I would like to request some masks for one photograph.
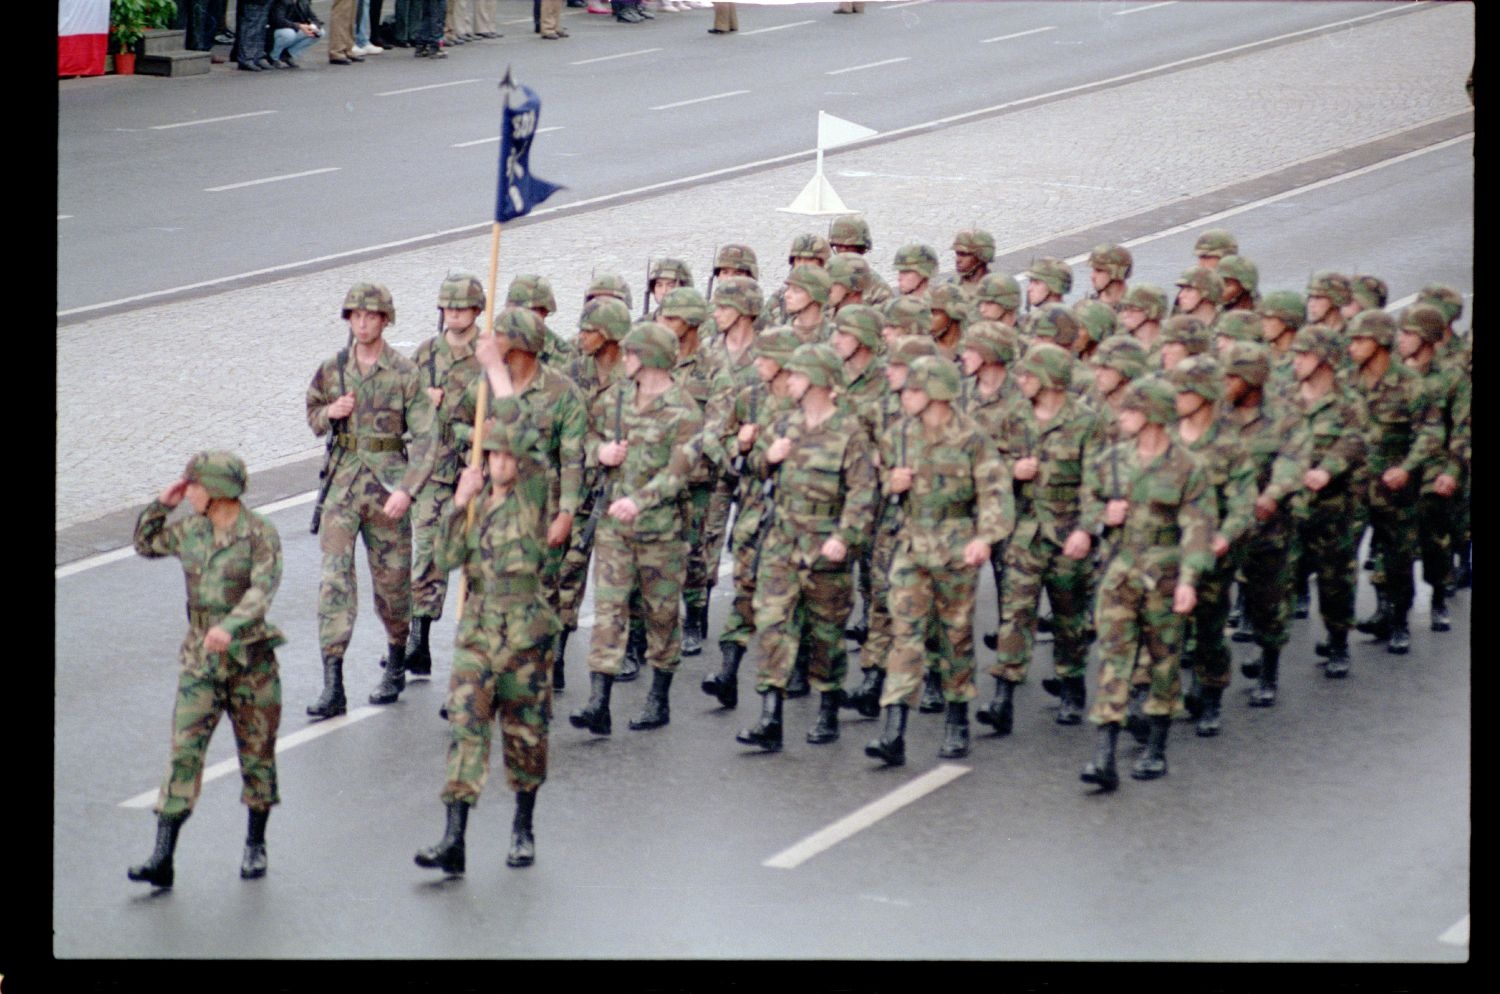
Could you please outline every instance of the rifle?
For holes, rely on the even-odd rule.
[[[645,290],[643,297],[643,305],[641,315],[641,319],[646,319],[649,315],[649,308],[652,298],[651,261],[649,257],[648,258],[646,269]]]
[[[899,532],[901,519],[900,511],[905,502],[906,491],[900,494],[892,493],[887,498],[887,530],[889,535],[895,535]],[[907,435],[912,416],[904,415],[901,428],[899,466],[905,466],[907,461]]]
[[[607,469],[604,472],[604,481],[592,494],[593,503],[590,514],[579,534],[580,547],[586,550],[590,548],[600,519],[607,508],[613,487],[613,478]],[[622,438],[621,426],[624,390],[621,386],[617,392],[614,425],[614,441],[619,442]]]
[[[312,514],[310,533],[316,536],[320,529],[323,506],[332,485],[335,465],[337,458],[337,445],[336,440],[341,428],[347,424],[348,419],[330,420],[329,436],[325,451],[325,459],[319,475],[320,481],[320,488]],[[336,359],[339,375],[339,397],[346,393],[344,368],[347,363],[354,339],[352,329],[346,346],[338,353]]]
[[[709,274],[706,289],[705,296],[708,300],[712,309],[712,298],[713,286],[716,275],[714,264],[717,258],[717,245],[709,269]]]
[[[746,467],[746,453],[740,452],[736,456],[732,464],[732,472],[735,478],[734,499],[736,505],[734,515],[729,525],[728,536],[728,550],[733,551],[734,531],[743,509],[743,500],[740,496],[741,490],[741,481],[744,475]],[[749,422],[755,422],[759,392],[759,385],[751,385]]]
[[[781,464],[777,464],[775,470],[768,475],[762,486],[761,500],[762,504],[762,517],[755,538],[755,553],[751,573],[752,577],[758,573],[764,542],[775,519],[775,499]],[[774,437],[780,437],[785,430],[789,413],[779,421],[773,431]]]

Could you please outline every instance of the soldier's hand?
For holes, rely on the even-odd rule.
[[[508,368],[502,361],[484,368],[492,394],[497,398],[514,396],[515,392]]]
[[[1453,496],[1457,489],[1457,480],[1451,475],[1445,473],[1439,475],[1434,482],[1434,492],[1445,498]]]
[[[626,524],[631,524],[639,514],[639,509],[633,500],[629,498],[620,498],[611,503],[608,512],[610,516]]]
[[[843,562],[847,554],[847,547],[838,537],[831,537],[823,543],[820,551],[822,556],[832,562],[839,563]]]
[[[1331,480],[1331,475],[1325,470],[1318,468],[1309,470],[1304,474],[1303,481],[1308,488],[1316,492],[1326,487]]]
[[[1409,475],[1407,471],[1398,466],[1388,468],[1382,475],[1382,482],[1389,490],[1402,490],[1409,481]]]
[[[758,424],[746,424],[741,426],[737,434],[738,447],[740,452],[748,452],[753,445],[758,433]]]
[[[203,645],[205,651],[212,653],[222,653],[227,649],[232,639],[230,633],[219,626],[213,626],[205,635]]]
[[[991,556],[991,548],[989,544],[981,539],[976,538],[966,544],[963,555],[965,564],[970,567],[977,567],[989,561]]]
[[[402,519],[411,505],[412,497],[405,490],[397,489],[391,493],[383,505],[382,512],[387,518],[394,522]]]
[[[454,496],[455,507],[463,508],[474,496],[480,492],[484,484],[484,475],[480,465],[476,464],[465,468],[460,475]]]
[[[556,548],[568,543],[574,519],[572,513],[563,511],[558,513],[549,526],[547,534],[547,542],[549,547]]]
[[[343,395],[327,406],[326,413],[330,420],[341,420],[351,415],[355,405],[355,395],[351,392]]]
[[[494,334],[483,333],[476,336],[474,351],[476,359],[482,368],[488,370],[496,366],[503,365],[503,352]]]
[[[159,495],[158,500],[169,508],[175,508],[184,499],[186,488],[190,482],[184,479],[179,479],[164,489]]]
[[[434,408],[440,408],[444,394],[443,388],[433,387],[427,387],[426,391],[434,407]]]
[[[1027,481],[1034,479],[1038,471],[1039,463],[1036,457],[1026,457],[1016,461],[1013,472],[1013,477],[1018,480]]]
[[[913,482],[913,470],[908,467],[894,467],[891,472],[888,489],[889,493],[900,494],[910,490]]]
[[[1197,603],[1196,589],[1192,586],[1179,584],[1174,590],[1173,607],[1173,612],[1180,615],[1187,615],[1193,612]]]
[[[1082,561],[1088,554],[1092,544],[1092,537],[1086,532],[1080,529],[1076,529],[1067,536],[1062,552],[1064,556],[1076,561]]]
[[[766,452],[766,461],[774,466],[785,460],[791,450],[792,444],[790,438],[782,437],[775,440]]]
[[[1259,495],[1254,502],[1254,515],[1257,520],[1263,522],[1271,520],[1277,512],[1279,506],[1275,500],[1265,495]]]
[[[1105,513],[1105,523],[1111,526],[1119,526],[1124,523],[1129,509],[1129,501],[1122,499],[1112,499],[1106,504]]]
[[[616,467],[622,464],[625,459],[628,448],[628,442],[621,441],[617,442],[612,441],[601,446],[599,450],[599,460],[601,464],[610,467]]]
[[[1229,541],[1221,534],[1215,534],[1211,544],[1212,550],[1216,557],[1222,557],[1228,552],[1230,545]]]

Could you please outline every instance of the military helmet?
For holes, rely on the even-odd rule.
[[[497,419],[486,428],[481,448],[485,452],[497,451],[510,454],[518,458],[530,457],[540,445],[541,439],[540,432],[528,421],[505,422]]]
[[[922,357],[938,357],[938,349],[929,335],[906,335],[897,339],[893,345],[887,361],[888,365],[902,365],[909,366]]]
[[[833,254],[826,265],[826,270],[832,283],[844,285],[852,292],[862,293],[869,289],[874,282],[874,273],[868,260],[863,256],[850,252]]]
[[[1351,293],[1354,300],[1358,301],[1363,309],[1385,309],[1388,297],[1388,285],[1382,280],[1372,275],[1357,275],[1351,282]]]
[[[952,247],[953,251],[962,251],[977,257],[987,264],[993,261],[996,249],[994,236],[986,231],[979,229],[965,229],[960,231],[955,235]]]
[[[932,287],[928,295],[930,311],[942,311],[956,322],[963,323],[969,319],[969,304],[963,292],[956,283],[941,283]]]
[[[830,246],[841,245],[854,246],[866,252],[873,248],[873,241],[868,223],[860,215],[844,215],[834,219],[830,224],[827,240]]]
[[[1420,289],[1417,295],[1418,303],[1427,304],[1437,307],[1450,325],[1463,314],[1463,294],[1452,286],[1431,282]]]
[[[1222,314],[1211,329],[1216,336],[1222,336],[1237,342],[1258,342],[1262,339],[1260,317],[1255,311],[1235,310]]]
[[[789,326],[773,326],[760,331],[754,340],[755,356],[770,358],[783,368],[788,358],[802,344],[801,340]]]
[[[1224,280],[1235,279],[1252,298],[1258,294],[1258,269],[1255,264],[1245,257],[1235,254],[1230,254],[1221,258],[1218,268],[1214,271]]]
[[[1146,283],[1137,283],[1129,288],[1121,301],[1121,309],[1132,308],[1144,311],[1148,320],[1159,321],[1165,316],[1168,306],[1166,293],[1160,287]]]
[[[1090,267],[1107,273],[1112,281],[1128,279],[1133,269],[1133,255],[1122,245],[1105,243],[1097,246],[1091,251],[1089,258]]]
[[[809,294],[814,302],[824,306],[828,303],[829,291],[832,285],[829,275],[823,267],[804,263],[793,266],[785,281],[787,285],[801,288]]]
[[[205,450],[192,455],[181,477],[191,483],[199,483],[212,498],[238,498],[248,486],[248,473],[244,461],[238,456],[226,450]],[[362,309],[373,310],[378,308],[355,305]]]
[[[347,293],[342,306],[341,315],[346,321],[353,310],[357,309],[383,313],[386,317],[388,326],[395,323],[396,315],[392,295],[383,284],[360,282],[354,284]]]
[[[841,388],[844,384],[842,360],[831,346],[822,342],[800,344],[785,362],[784,367],[787,371],[806,375],[813,386],[832,388]]]
[[[1199,292],[1203,298],[1216,306],[1220,304],[1223,296],[1223,280],[1217,271],[1206,267],[1195,266],[1186,270],[1176,282],[1177,287],[1189,287]]]
[[[1063,348],[1050,342],[1039,340],[1028,349],[1019,364],[1019,373],[1033,375],[1039,380],[1043,388],[1065,390],[1071,386],[1074,361],[1072,355]]]
[[[834,330],[854,337],[862,345],[872,350],[882,347],[882,336],[883,320],[879,312],[871,306],[862,304],[851,304],[840,309],[834,319]]]
[[[1323,364],[1336,368],[1345,352],[1344,344],[1338,332],[1329,326],[1318,324],[1310,324],[1298,331],[1290,349],[1295,352],[1309,352],[1315,354]]]
[[[729,244],[719,248],[715,255],[714,270],[725,268],[748,271],[752,279],[758,280],[758,264],[756,255],[753,249],[747,245],[735,244]]]
[[[701,324],[708,316],[708,306],[701,293],[691,286],[680,286],[668,292],[662,299],[659,310],[661,316],[682,318],[689,325],[695,327]]]
[[[1197,355],[1209,351],[1212,345],[1212,333],[1210,327],[1197,318],[1184,314],[1179,314],[1172,317],[1163,325],[1159,341],[1163,344],[1177,343],[1186,346],[1189,355]]]
[[[1118,322],[1115,310],[1097,299],[1085,299],[1074,303],[1073,313],[1092,341],[1098,343],[1115,334],[1118,329]]]
[[[1051,292],[1062,296],[1071,291],[1072,277],[1071,267],[1065,262],[1054,257],[1043,257],[1034,261],[1026,273],[1030,280],[1039,281],[1045,284]]]
[[[788,265],[793,266],[799,265],[799,260],[805,260],[811,258],[817,259],[820,264],[825,263],[832,253],[828,240],[820,235],[812,233],[803,233],[794,238],[788,252]]]
[[[492,325],[493,331],[508,338],[513,347],[535,354],[540,353],[545,347],[546,342],[544,321],[526,307],[505,308],[494,317]]]
[[[931,329],[931,310],[922,300],[911,296],[898,296],[887,305],[884,315],[884,325],[900,328],[905,334],[930,335]]]
[[[1205,256],[1222,257],[1238,253],[1238,244],[1236,238],[1228,230],[1215,228],[1203,231],[1196,240],[1194,247],[1194,255],[1200,257]]]
[[[935,251],[928,245],[917,243],[910,243],[899,248],[895,255],[895,268],[899,271],[913,271],[925,278],[931,278],[937,269],[939,260]]]
[[[597,297],[604,296],[611,297],[621,300],[629,310],[632,306],[631,292],[628,284],[623,277],[617,274],[605,273],[593,277],[585,294],[585,302]]]
[[[557,310],[556,301],[549,281],[540,275],[532,274],[521,274],[513,279],[507,291],[506,304],[526,308],[543,308],[549,316]]]
[[[1218,361],[1210,355],[1205,354],[1186,358],[1177,363],[1168,374],[1177,391],[1195,393],[1211,403],[1219,401],[1224,394],[1223,370]]]
[[[1346,334],[1351,339],[1364,337],[1373,339],[1379,347],[1387,349],[1391,348],[1396,334],[1396,323],[1392,316],[1383,310],[1362,310],[1352,319],[1347,327]]]
[[[486,296],[482,283],[476,275],[464,272],[449,274],[441,284],[437,304],[438,308],[485,308]]]
[[[1050,304],[1034,309],[1029,317],[1026,330],[1037,339],[1050,340],[1064,348],[1071,348],[1077,338],[1079,327],[1079,322],[1075,314],[1067,306],[1060,304]]]
[[[621,342],[622,350],[635,353],[639,358],[643,367],[669,371],[675,367],[678,349],[676,336],[667,328],[655,321],[641,321],[634,325]]]
[[[1306,292],[1307,296],[1326,296],[1335,307],[1342,307],[1352,300],[1351,286],[1348,277],[1332,271],[1319,271],[1310,278]]]
[[[1417,303],[1406,309],[1402,314],[1399,329],[1419,336],[1424,343],[1436,345],[1441,341],[1447,324],[1444,313],[1437,306],[1426,303]]]
[[[742,315],[748,315],[753,318],[759,315],[764,305],[763,294],[757,282],[753,278],[736,276],[721,279],[715,282],[712,301],[713,305],[731,307]]]
[[[1147,370],[1148,351],[1139,340],[1129,335],[1118,335],[1105,340],[1099,347],[1092,357],[1095,365],[1116,370],[1127,380],[1133,380],[1145,374]]]
[[[938,355],[918,357],[910,363],[910,370],[904,389],[920,389],[932,401],[953,401],[959,397],[961,386],[958,369],[950,360]]]
[[[1176,388],[1166,377],[1154,374],[1135,379],[1127,389],[1121,403],[1121,410],[1137,410],[1142,412],[1149,423],[1169,425],[1178,419],[1175,406]]]
[[[1014,327],[995,321],[982,320],[971,323],[966,329],[961,348],[974,350],[985,363],[1009,364],[1014,362],[1019,347],[1018,336]]]
[[[1224,374],[1239,377],[1252,387],[1262,387],[1270,375],[1270,348],[1263,343],[1250,341],[1236,341],[1228,350],[1224,359]]]
[[[648,290],[659,279],[673,279],[681,286],[692,286],[691,270],[685,261],[674,258],[662,258],[654,261],[649,269],[648,282]]]
[[[606,296],[593,299],[586,302],[579,318],[579,331],[587,330],[600,332],[608,341],[619,342],[628,332],[631,325],[631,315],[625,304],[616,298]]]
[[[1285,290],[1271,291],[1263,297],[1256,311],[1258,315],[1264,318],[1268,317],[1280,320],[1294,331],[1302,326],[1306,317],[1306,305],[1304,297],[1295,291]]]
[[[1007,274],[989,273],[979,282],[976,294],[976,301],[987,301],[995,303],[1009,311],[1016,311],[1020,308],[1021,292],[1019,284],[1014,277]]]

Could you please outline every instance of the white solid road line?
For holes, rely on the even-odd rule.
[[[982,40],[979,43],[991,43],[1023,37],[1057,29],[1056,26],[1047,26]]]
[[[222,192],[247,187],[309,176],[339,171],[342,167],[325,167],[291,174],[287,174],[209,188],[205,188],[204,192]]]
[[[499,135],[487,138],[457,143],[452,144],[450,147],[459,148],[496,143],[499,141]],[[535,134],[539,134],[554,131],[563,130],[565,126],[552,126],[536,129]]]
[[[1462,919],[1438,937],[1438,941],[1445,944],[1464,946],[1468,945],[1470,940],[1470,915],[1465,915]]]
[[[931,0],[907,0],[905,2],[886,4],[882,4],[876,10],[892,10],[931,2]]]
[[[903,62],[909,61],[910,57],[897,57],[876,62],[828,71],[824,71],[826,75],[835,75]]]
[[[382,708],[365,706],[354,709],[342,716],[323,720],[288,735],[278,735],[276,753],[278,757],[290,749],[369,717],[383,712]],[[204,768],[200,782],[207,782],[239,771],[238,756]],[[153,788],[121,802],[116,806],[127,808],[146,808],[154,805],[160,790]]]
[[[1120,16],[1137,13],[1167,6],[1175,5],[1178,0],[1164,0],[1164,2],[1159,2],[1150,4],[1143,6],[1113,12],[1114,16]]]
[[[971,768],[950,764],[943,764],[858,810],[764,861],[761,865],[772,868],[791,869],[926,795],[969,772]]]
[[[792,28],[810,25],[818,22],[812,20],[807,20],[803,21],[791,22],[738,33],[743,37]]]
[[[662,48],[658,47],[592,58],[572,62],[568,65],[578,66],[646,54],[662,51]]]
[[[749,93],[749,90],[737,90],[718,94],[697,98],[652,107],[648,109],[655,111],[670,109],[719,99]]]
[[[58,221],[67,219],[71,219],[75,216],[72,215],[60,214],[56,216]]]
[[[374,96],[383,97],[403,94],[469,84],[484,81],[479,79],[462,79],[453,81],[425,85],[375,93]]]
[[[273,114],[278,112],[273,109],[252,112],[167,124],[150,126],[149,130],[165,130],[240,119]]]

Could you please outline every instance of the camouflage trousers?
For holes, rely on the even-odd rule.
[[[687,552],[682,592],[685,607],[696,609],[706,602],[708,589],[716,579],[718,560],[717,553],[710,554],[706,541],[706,525],[714,484],[711,480],[700,483],[690,483],[685,487],[679,500],[683,525],[682,536],[687,546]]]
[[[686,544],[679,536],[642,538],[626,533],[622,528],[602,527],[596,533],[595,568],[595,622],[587,658],[590,671],[616,675],[623,662],[630,621],[632,591],[638,590],[644,618],[647,648],[646,659],[656,669],[674,673],[681,662],[680,592]]]
[[[448,574],[436,568],[433,554],[435,539],[452,503],[455,484],[429,479],[419,490],[413,501],[411,513],[413,533],[412,554],[412,615],[434,619],[441,618],[448,587]]]
[[[1053,648],[1055,674],[1062,678],[1081,677],[1086,673],[1087,652],[1094,639],[1091,617],[1093,602],[1092,582],[1094,571],[1091,556],[1077,561],[1062,555],[1061,548],[1042,538],[1024,548],[1014,542],[1007,544],[1003,565],[996,663],[987,672],[1010,683],[1024,683],[1033,656],[1040,594],[1045,587],[1053,613],[1055,637]]]
[[[374,586],[374,605],[387,634],[387,644],[405,644],[409,633],[412,597],[411,582],[412,538],[410,514],[394,523],[381,512],[389,493],[369,472],[360,472],[354,487],[335,505],[325,509],[319,538],[322,560],[318,610],[319,638],[322,655],[344,657],[357,615],[357,584],[354,554],[356,537],[363,539]]]
[[[547,772],[548,720],[551,707],[550,652],[551,640],[522,650],[503,650],[492,659],[461,644],[455,648],[447,698],[450,734],[445,785],[440,796],[443,803],[476,804],[487,778],[494,719],[498,716],[504,755],[507,784],[512,791],[534,790],[545,781]]]
[[[1357,546],[1349,525],[1357,502],[1347,492],[1315,500],[1298,526],[1298,543],[1300,547],[1300,569],[1317,574],[1319,610],[1326,629],[1331,635],[1346,636],[1354,621],[1355,586],[1357,574]]]
[[[1138,651],[1143,649],[1147,660],[1142,670],[1148,677],[1149,694],[1143,708],[1145,715],[1167,717],[1175,712],[1180,694],[1180,657],[1187,619],[1171,611],[1178,575],[1175,568],[1162,571],[1162,576],[1151,576],[1118,556],[1110,563],[1100,581],[1096,601],[1095,617],[1100,665],[1098,691],[1088,717],[1095,724],[1124,724]]]
[[[757,555],[754,530],[737,522],[734,531],[732,552],[734,593],[723,629],[719,637],[719,643],[748,648],[751,637],[755,631],[754,599],[756,588]]]
[[[835,568],[812,568],[787,548],[762,556],[754,596],[755,625],[760,634],[763,657],[757,672],[757,693],[774,686],[785,689],[800,649],[806,649],[809,684],[823,693],[841,688],[847,672],[847,654],[844,644],[844,629],[852,604],[852,579],[847,562]],[[824,567],[835,565],[819,560]]]
[[[593,551],[595,535],[586,535],[588,521],[593,513],[597,494],[591,489],[585,496],[579,508],[571,534],[560,564],[556,581],[552,589],[556,590],[555,608],[564,629],[570,632],[577,629],[581,603],[584,599],[587,586],[588,567]]]
[[[1372,583],[1383,592],[1397,618],[1404,618],[1409,611],[1414,598],[1413,569],[1419,545],[1419,520],[1416,481],[1412,481],[1401,491],[1393,493],[1377,479],[1371,484],[1368,517],[1372,531],[1371,548],[1378,551],[1378,568],[1372,577]]]
[[[1229,687],[1232,656],[1224,635],[1231,606],[1231,589],[1238,563],[1227,553],[1199,577],[1197,588],[1197,603],[1191,617],[1186,642],[1190,666],[1202,687],[1211,689]]]
[[[878,521],[869,552],[869,573],[871,585],[868,632],[861,651],[860,665],[862,669],[886,670],[892,635],[892,628],[889,601],[892,568],[898,536],[892,533],[883,521]]]
[[[1424,580],[1437,592],[1452,580],[1454,537],[1459,531],[1455,503],[1459,495],[1447,498],[1431,493],[1421,495],[1418,504],[1418,542]]]
[[[724,549],[733,496],[738,481],[721,475],[716,480],[711,491],[704,527],[704,545],[707,574],[707,583],[710,588],[717,583],[720,557]]]
[[[1235,552],[1245,596],[1245,617],[1260,647],[1278,649],[1288,642],[1287,626],[1291,611],[1293,561],[1292,542],[1294,527],[1288,516],[1282,511],[1271,522],[1255,524]]]
[[[955,703],[969,702],[979,694],[974,679],[974,655],[972,621],[977,587],[977,571],[960,562],[922,563],[912,555],[909,542],[899,542],[892,561],[888,599],[890,623],[890,645],[885,657],[886,679],[880,701],[881,707],[900,703],[915,704],[925,676],[929,654],[936,653],[944,700]]]
[[[168,774],[158,794],[155,812],[170,816],[191,813],[200,794],[206,750],[221,716],[227,711],[235,737],[243,785],[241,800],[250,809],[265,811],[280,802],[275,763],[275,743],[281,715],[281,688],[274,650],[262,644],[244,647],[249,661],[247,667],[224,667],[207,674],[181,669],[173,712],[173,731]]]

